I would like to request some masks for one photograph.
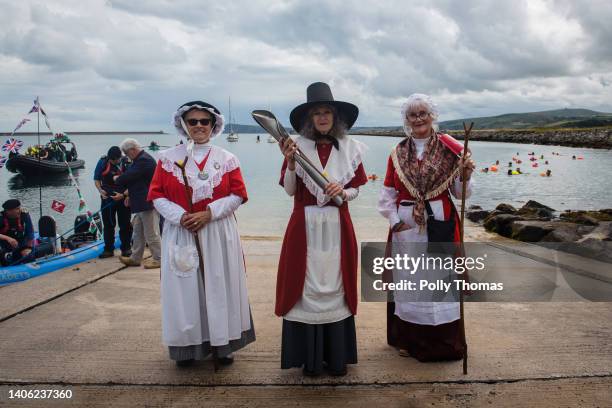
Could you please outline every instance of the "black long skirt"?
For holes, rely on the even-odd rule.
[[[405,350],[413,357],[422,362],[435,361],[449,361],[462,359],[465,351],[464,341],[459,320],[435,326],[431,325],[423,325],[404,321],[394,314],[395,310],[395,302],[387,302],[387,340],[388,344],[394,347]]]
[[[209,341],[204,342],[201,344],[185,346],[169,346],[168,349],[170,359],[177,361],[194,360],[202,360],[209,356],[215,350],[218,358],[226,357],[232,353],[241,349],[256,340],[252,316],[250,314],[250,321],[251,325],[250,329],[242,332],[240,339],[230,340],[228,344],[220,346],[211,346]]]
[[[333,373],[341,373],[346,371],[347,364],[357,364],[357,353],[356,334],[354,316],[351,316],[341,321],[327,324],[309,324],[291,321],[283,319],[282,336],[281,368],[286,369],[296,367],[303,367],[308,374],[318,375],[322,373],[324,368]]]

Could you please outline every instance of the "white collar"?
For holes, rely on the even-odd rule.
[[[197,176],[200,172],[192,154],[188,153],[187,146],[181,144],[172,148],[160,152],[158,156],[164,170],[170,173],[182,184],[184,183],[181,170],[175,163],[179,163],[184,161],[185,157],[189,157],[185,171],[189,184],[193,189],[192,200],[193,203],[206,199],[212,198],[214,188],[218,186],[221,182],[223,175],[239,167],[239,161],[233,154],[219,147],[213,145],[209,145],[210,151],[209,157],[202,172],[208,174],[205,180]]]
[[[365,144],[355,140],[347,136],[339,140],[339,149],[332,148],[327,162],[325,168],[322,167],[318,154],[315,141],[301,136],[295,140],[302,152],[308,157],[318,170],[324,174],[330,181],[345,185],[355,176],[355,172],[362,162],[362,158],[368,148]],[[296,174],[301,178],[309,192],[316,197],[318,206],[323,206],[331,199],[324,192],[310,177],[299,164],[296,168]]]

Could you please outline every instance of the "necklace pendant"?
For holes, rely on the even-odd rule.
[[[198,178],[201,180],[205,181],[209,178],[209,174],[203,170],[198,173]]]

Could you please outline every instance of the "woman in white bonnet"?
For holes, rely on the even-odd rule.
[[[401,108],[403,126],[407,137],[394,148],[388,160],[386,176],[379,197],[378,210],[389,222],[389,243],[407,242],[411,243],[430,242],[428,235],[428,221],[433,225],[438,223],[433,221],[445,221],[447,235],[444,240],[452,243],[459,241],[459,220],[451,196],[460,199],[462,191],[461,171],[465,166],[467,182],[466,198],[470,196],[472,189],[471,175],[475,164],[471,159],[464,161],[457,156],[463,146],[451,137],[438,132],[436,124],[438,113],[437,107],[429,96],[422,94],[412,94]],[[458,360],[462,358],[465,350],[465,342],[461,328],[459,302],[410,302],[402,291],[395,291],[393,302],[388,302],[387,315],[387,340],[389,345],[397,348],[401,356],[411,356],[421,361]],[[401,272],[395,270],[393,279],[401,279]]]
[[[256,340],[247,294],[245,264],[234,211],[248,199],[238,160],[232,153],[212,144],[211,140],[223,131],[224,119],[219,110],[211,104],[199,100],[183,104],[173,115],[173,123],[179,134],[188,139],[187,144],[181,144],[159,153],[159,159],[150,188],[148,197],[165,220],[162,238],[161,290],[163,343],[168,346],[170,358],[180,366],[184,366],[213,354],[221,364],[232,364],[234,352]],[[177,164],[184,165],[190,187],[188,192],[194,207],[190,212],[181,171]],[[200,270],[194,235],[198,235],[204,257],[204,271]]]

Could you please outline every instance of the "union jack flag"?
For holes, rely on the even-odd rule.
[[[13,139],[15,138],[10,138],[2,145],[1,150],[5,152],[10,152],[17,153],[19,149],[23,146],[23,142],[19,140]]]
[[[7,160],[7,158],[3,157],[0,156],[0,168],[4,167],[5,164]]]

